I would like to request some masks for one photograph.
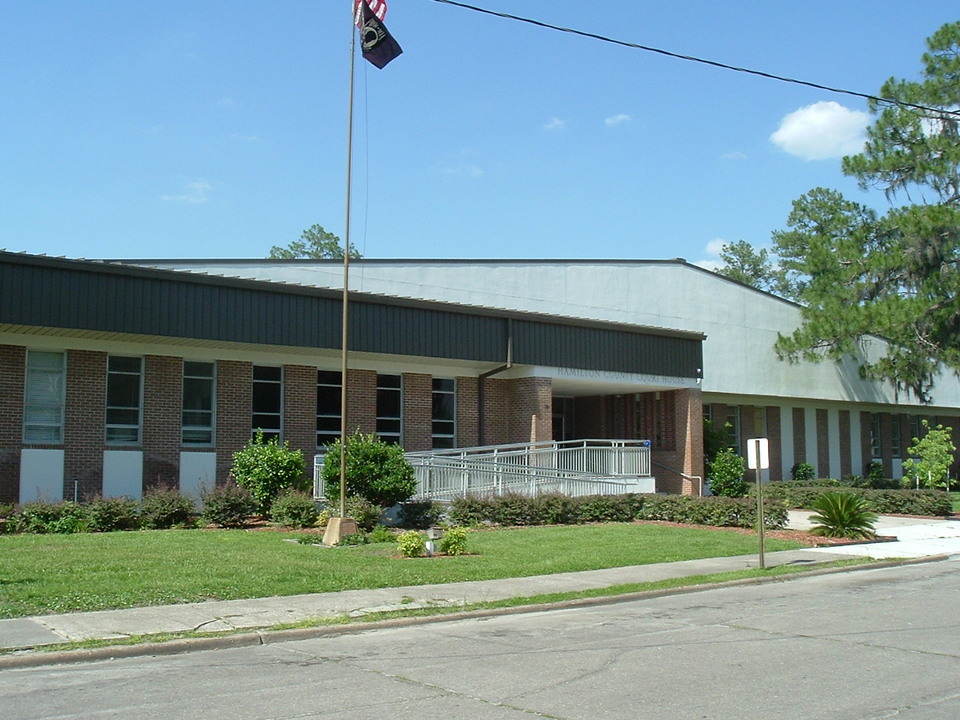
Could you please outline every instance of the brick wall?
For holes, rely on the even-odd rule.
[[[232,454],[241,448],[251,439],[253,364],[248,362],[228,361],[218,361],[217,368],[216,446],[217,460],[217,482],[222,483],[227,480],[232,462]]]
[[[312,460],[316,452],[316,417],[317,371],[315,367],[292,365],[286,365],[283,369],[284,386],[283,391],[283,437],[292,449],[299,449],[303,453],[309,472],[312,472]]]
[[[20,346],[0,345],[0,502],[15,503],[19,498],[19,483],[22,430],[26,348]]]
[[[829,435],[828,418],[828,411],[824,409],[816,409],[817,452],[817,460],[816,464],[818,476],[822,478],[830,477]]]
[[[812,464],[814,463],[814,458],[807,458],[806,447],[806,433],[805,412],[803,408],[792,408],[793,432],[793,449],[794,465],[805,462]]]
[[[479,379],[475,377],[456,377],[457,397],[457,443],[461,448],[479,445]]]
[[[509,438],[506,442],[511,443],[550,440],[552,436],[552,383],[550,379],[533,377],[508,380],[510,404],[509,415]]]
[[[408,373],[403,375],[403,446],[406,451],[420,451],[432,449],[432,379],[431,375]]]
[[[347,391],[348,395],[347,422],[347,433],[351,434],[358,430],[362,433],[367,434],[375,433],[376,427],[376,372],[368,370],[352,370],[348,371]]]
[[[777,481],[788,479],[783,477],[782,460],[782,434],[780,408],[776,406],[768,406],[765,411],[766,419],[766,436],[769,441],[770,464],[769,473],[769,481]]]
[[[144,489],[160,487],[178,488],[179,478],[179,452],[181,444],[180,430],[182,413],[182,388],[183,360],[178,357],[148,355],[144,359],[144,374],[142,446],[143,450],[143,479]]]
[[[92,497],[100,494],[102,490],[103,460],[105,425],[107,354],[102,352],[74,350],[67,353],[66,411],[64,433],[64,497],[72,497],[75,480],[81,497]]]

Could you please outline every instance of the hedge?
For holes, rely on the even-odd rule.
[[[699,498],[678,495],[628,494],[617,495],[596,495],[573,497],[557,494],[546,494],[532,497],[516,494],[483,497],[470,496],[453,500],[449,513],[449,521],[455,525],[472,526],[482,524],[513,525],[580,524],[592,522],[631,522],[635,520],[653,520],[723,527],[756,527],[756,500],[746,498],[705,497]],[[764,503],[764,526],[771,529],[785,528],[788,520],[786,508],[780,501],[768,500]]]
[[[871,511],[882,514],[896,514],[930,516],[943,516],[951,514],[952,508],[950,495],[944,491],[907,489],[895,490],[858,488],[844,485],[844,489],[863,497]],[[839,484],[830,486],[821,484],[816,486],[802,485],[788,481],[766,483],[763,488],[764,498],[783,502],[788,508],[811,508],[818,497],[829,490],[837,488]]]

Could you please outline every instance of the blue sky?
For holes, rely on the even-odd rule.
[[[784,227],[791,201],[814,186],[836,187],[853,198],[882,207],[882,196],[865,194],[839,172],[839,156],[861,143],[865,100],[735,73],[480,14],[430,0],[390,0],[386,24],[405,52],[382,71],[359,59],[356,64],[352,242],[371,258],[684,258],[709,265],[724,240],[768,244],[771,231]],[[219,0],[148,2],[121,0],[0,0],[0,247],[14,251],[94,258],[191,258],[264,257],[272,245],[286,245],[314,222],[344,236],[350,0]],[[944,23],[960,19],[956,1],[818,0],[791,3],[767,1],[473,0],[472,4],[639,44],[866,93],[876,93],[887,77],[918,78],[925,39]]]

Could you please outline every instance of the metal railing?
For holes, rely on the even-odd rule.
[[[649,441],[619,440],[578,440],[576,441],[529,443],[407,453],[406,457],[413,465],[418,483],[416,497],[446,500],[470,494],[485,495],[513,492],[531,495],[558,492],[573,496],[591,494],[618,494],[626,492],[655,492],[655,480],[651,473]]]

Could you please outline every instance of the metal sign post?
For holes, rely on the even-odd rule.
[[[764,438],[755,438],[747,440],[748,460],[748,468],[756,470],[757,518],[757,522],[759,545],[759,565],[760,569],[765,569],[764,542],[764,520],[762,486],[762,470],[769,468],[769,457],[768,440]]]

